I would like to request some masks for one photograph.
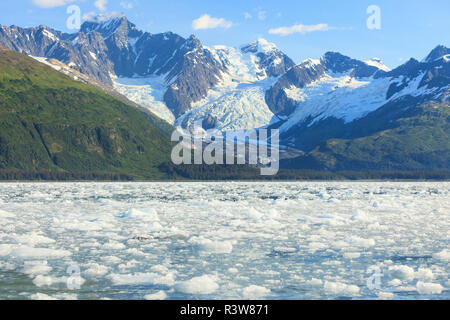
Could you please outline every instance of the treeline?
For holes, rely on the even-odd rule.
[[[450,180],[450,171],[369,171],[365,172],[347,171],[332,172],[324,171],[306,170],[284,169],[280,169],[277,175],[271,176],[260,176],[260,169],[242,165],[175,165],[171,163],[166,163],[158,167],[172,179],[182,178],[189,180],[204,180],[208,181],[223,180],[266,180],[270,181],[283,180]]]
[[[124,174],[106,173],[74,173],[68,172],[46,171],[36,171],[14,170],[15,171],[7,170],[0,170],[0,180],[9,181],[131,181],[136,180],[136,177]]]
[[[281,169],[276,176],[260,176],[260,169],[242,165],[215,165],[211,166],[205,165],[174,165],[171,163],[165,163],[158,168],[167,175],[167,179],[150,179],[142,176],[114,173],[95,172],[79,173],[48,171],[0,170],[0,181],[110,181],[114,182],[127,181],[230,181],[234,180],[255,181],[308,181],[319,180],[323,181],[340,180],[425,180],[450,181],[450,171],[397,171],[383,172],[379,171],[357,172],[349,171],[333,172],[329,172],[309,170],[291,170]]]

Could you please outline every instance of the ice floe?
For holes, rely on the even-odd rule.
[[[213,182],[175,183],[0,183],[0,299],[22,298],[39,299],[199,299],[203,298],[238,299],[294,298],[307,299],[337,299],[341,298],[372,299],[449,299],[449,276],[450,184],[446,182]],[[28,284],[20,291],[7,289],[16,282]],[[371,276],[376,278],[377,288],[371,289],[367,284]],[[67,291],[70,283],[81,284],[81,290]]]

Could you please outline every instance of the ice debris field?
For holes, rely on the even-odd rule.
[[[450,223],[450,183],[414,182],[321,182],[249,183],[0,183],[0,299],[298,299],[449,299]]]

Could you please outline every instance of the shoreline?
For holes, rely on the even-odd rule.
[[[324,179],[320,180],[316,179],[296,180],[268,180],[262,179],[260,180],[147,180],[125,181],[101,180],[0,180],[0,184],[17,183],[279,183],[312,182],[316,183],[323,182],[388,182],[394,183],[399,182],[450,182],[450,179]]]

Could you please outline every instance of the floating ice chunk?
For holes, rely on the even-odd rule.
[[[146,254],[140,250],[136,248],[130,248],[126,250],[125,249],[125,253],[136,256],[145,256]]]
[[[414,279],[415,277],[415,272],[413,268],[407,266],[401,265],[397,265],[393,266],[390,266],[389,269],[388,269],[392,277],[403,280],[405,280],[409,281]]]
[[[348,252],[344,253],[344,258],[351,259],[356,259],[360,257],[362,255],[358,252]]]
[[[58,300],[58,299],[42,293],[34,293],[36,294],[32,294],[30,298],[32,300],[42,300],[47,301],[54,300]]]
[[[212,241],[212,240],[201,237],[194,237],[189,240],[189,242],[193,244],[200,250],[208,253],[223,254],[229,254],[231,253],[233,249],[233,245],[231,241]]]
[[[46,301],[53,300],[77,300],[77,295],[75,294],[64,293],[55,295],[56,296],[50,296],[46,294],[40,293],[34,293],[36,294],[32,294],[30,297],[31,300],[42,300]]]
[[[151,221],[151,222],[144,224],[143,227],[146,230],[151,232],[155,232],[162,231],[164,229],[161,224],[157,221]]]
[[[244,288],[242,294],[245,299],[254,300],[264,297],[269,296],[267,295],[271,294],[271,290],[261,286],[251,285],[251,286]]]
[[[123,261],[121,259],[115,256],[106,256],[101,258],[105,262],[113,265],[118,264]]]
[[[232,274],[236,274],[240,271],[236,268],[230,268],[229,267],[228,272]]]
[[[14,218],[17,216],[14,214],[6,211],[0,210],[0,219]]]
[[[119,217],[125,219],[136,219],[149,222],[154,221],[159,221],[159,218],[157,213],[155,209],[151,208],[143,209],[136,209],[134,208],[121,214]]]
[[[160,275],[156,273],[137,273],[133,274],[112,274],[108,277],[114,285],[133,285],[144,284],[163,285],[172,286],[175,282],[175,277],[173,273],[170,273],[166,275]]]
[[[335,282],[325,281],[324,285],[324,289],[327,295],[333,295],[355,296],[359,295],[360,289],[358,286],[354,285],[348,285],[344,283],[339,282]]]
[[[170,271],[166,266],[160,265],[155,265],[150,268],[151,271],[163,274],[166,274],[170,272]]]
[[[248,210],[247,214],[249,219],[255,220],[259,220],[263,218],[263,213],[259,212],[259,211],[252,207],[251,206]]]
[[[331,196],[325,191],[321,191],[323,192],[319,192],[317,195],[318,198],[323,199],[329,199]]]
[[[175,290],[182,293],[189,294],[199,294],[197,295],[211,294],[215,292],[219,289],[219,285],[217,283],[217,279],[215,276],[205,275],[204,276],[196,277],[186,281],[177,283],[175,286]]]
[[[446,261],[450,261],[450,250],[446,249],[443,250],[443,251],[433,254],[433,258],[439,260]]]
[[[13,249],[17,247],[17,245],[13,244],[0,244],[0,257],[3,256],[8,256],[10,254]]]
[[[164,300],[168,297],[167,296],[166,292],[162,291],[158,291],[158,292],[144,296],[144,299],[147,300]]]
[[[366,248],[371,247],[375,245],[375,240],[373,239],[365,239],[357,236],[353,236],[349,238],[348,237],[347,241],[351,246],[360,247]]]
[[[92,241],[88,242],[82,243],[78,246],[80,246],[80,248],[90,248],[99,247],[100,245],[100,243],[96,241]]]
[[[432,280],[434,277],[433,271],[430,269],[423,268],[419,268],[417,272],[415,274],[415,278],[422,280]]]
[[[23,273],[30,275],[38,275],[45,274],[49,273],[52,269],[52,267],[48,266],[48,262],[44,260],[45,261],[26,261],[24,262]]]
[[[395,291],[398,292],[413,292],[417,291],[417,288],[414,286],[404,285],[406,286],[400,286],[395,288]]]
[[[352,215],[351,220],[358,221],[367,222],[371,222],[375,220],[375,217],[372,216],[366,212],[365,212],[361,210],[358,210]]]
[[[326,249],[327,247],[326,243],[318,242],[312,241],[314,242],[309,243],[309,250],[310,252],[314,252],[320,250]]]
[[[68,251],[64,250],[53,249],[45,248],[37,248],[25,246],[19,246],[11,251],[10,255],[17,258],[38,260],[41,259],[58,259],[72,255],[72,253]]]
[[[440,284],[421,282],[423,281],[418,281],[416,287],[417,287],[417,291],[421,294],[441,294],[443,290],[443,288]]]
[[[72,280],[71,279],[67,277],[56,277],[41,275],[37,275],[33,281],[34,284],[39,287],[46,286],[50,286],[58,284],[68,284],[68,282]],[[79,277],[75,280],[77,285],[82,286],[85,282],[84,278]]]
[[[274,252],[287,254],[290,253],[294,253],[298,251],[297,248],[287,247],[275,247],[273,250]]]
[[[399,279],[393,279],[389,281],[388,284],[395,287],[400,286],[402,283],[403,282]]]
[[[0,268],[1,270],[12,271],[16,269],[16,266],[14,264],[7,262],[0,262]]]
[[[312,287],[321,287],[323,285],[323,281],[319,279],[315,278],[310,279],[312,280],[308,280],[304,283]]]
[[[102,276],[108,273],[108,267],[95,263],[86,264],[87,270],[83,271],[83,274],[89,276],[95,277],[98,276]]]
[[[38,275],[33,281],[34,284],[38,287],[47,286],[51,286],[53,283],[52,277],[42,275]]]
[[[106,243],[103,245],[103,249],[110,250],[121,250],[126,248],[126,246],[122,243],[115,241],[110,240],[110,241]]]
[[[61,224],[60,227],[71,231],[82,231],[86,232],[93,231],[98,231],[103,229],[103,227],[100,223],[84,221],[82,222],[73,222]]]
[[[118,266],[119,270],[120,268],[122,272],[126,270],[126,269],[130,269],[136,267],[139,263],[140,262],[134,259],[133,260],[129,260],[125,262],[127,263],[123,263]]]
[[[12,238],[16,241],[21,244],[35,246],[33,245],[40,244],[46,244],[55,243],[55,240],[38,234],[33,232],[32,233],[28,233],[19,235],[12,236]]]
[[[389,292],[378,292],[377,295],[379,299],[386,300],[392,299],[396,296],[393,293]]]
[[[345,248],[349,246],[348,242],[340,240],[338,241],[332,242],[331,245],[333,248],[340,250]]]

